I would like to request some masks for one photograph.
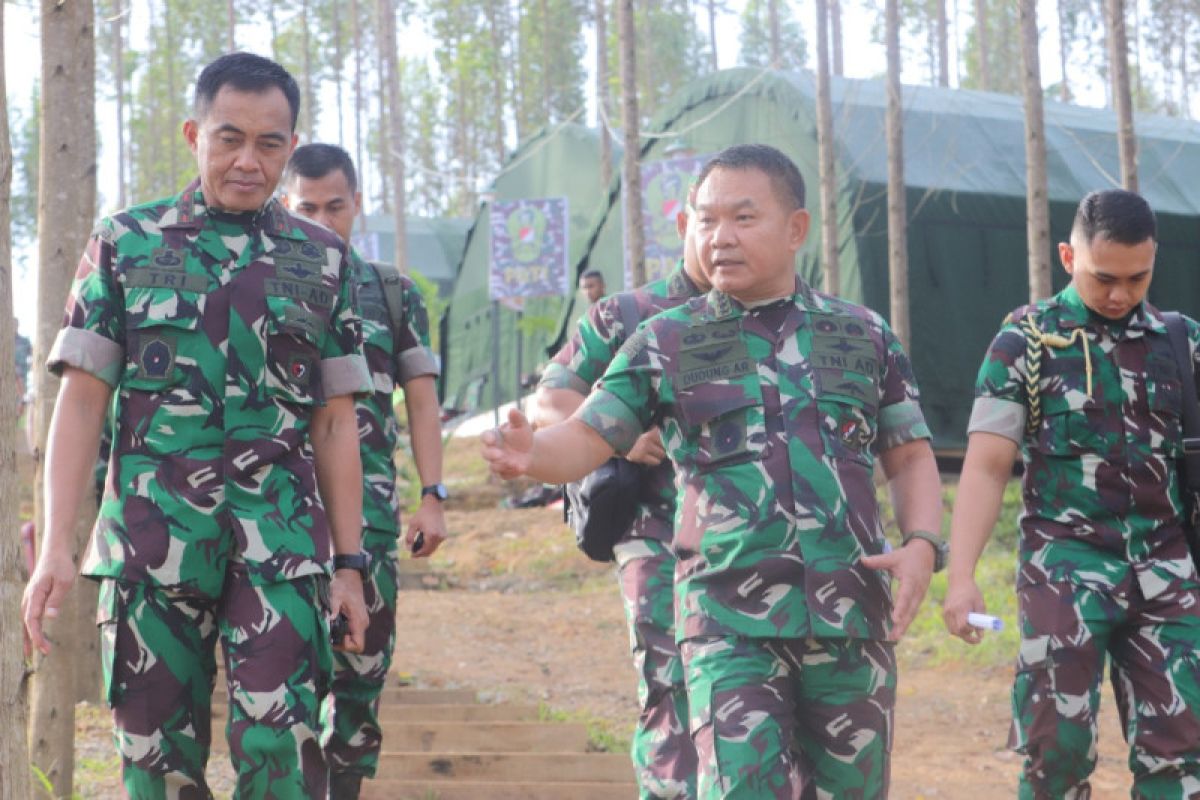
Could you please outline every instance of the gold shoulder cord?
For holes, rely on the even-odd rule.
[[[1031,315],[1021,319],[1020,326],[1026,338],[1026,392],[1028,400],[1028,414],[1026,430],[1030,436],[1035,435],[1041,422],[1040,379],[1043,347],[1053,347],[1057,349],[1067,349],[1078,339],[1082,343],[1085,365],[1087,395],[1092,396],[1093,372],[1088,339],[1084,327],[1075,328],[1069,336],[1041,331]]]

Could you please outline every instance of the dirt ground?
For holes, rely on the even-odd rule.
[[[447,516],[453,536],[431,562],[431,572],[408,576],[399,603],[395,680],[426,687],[473,688],[484,701],[540,702],[552,714],[587,720],[626,742],[636,714],[634,673],[627,654],[628,642],[620,599],[609,566],[591,563],[577,553],[557,509],[506,510],[464,502]],[[1006,750],[1010,670],[925,664],[902,646],[892,797],[901,800],[928,798],[996,800],[1014,797],[1020,759]],[[82,798],[120,797],[105,712],[80,706],[77,743],[78,791]],[[1109,695],[1105,697],[1098,771],[1093,778],[1094,798],[1129,797],[1124,748]],[[232,785],[229,766],[219,755],[209,767],[217,797],[228,797]]]

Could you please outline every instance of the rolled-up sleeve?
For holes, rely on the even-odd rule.
[[[80,261],[66,306],[63,324],[47,357],[47,369],[59,376],[66,367],[81,369],[115,387],[120,381],[124,361],[125,321],[123,292],[112,274],[113,253],[111,220],[104,220],[91,237]]]

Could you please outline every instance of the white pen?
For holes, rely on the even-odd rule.
[[[1003,629],[1003,619],[994,616],[982,613],[970,612],[967,618],[967,623],[973,627],[988,630],[999,631]]]

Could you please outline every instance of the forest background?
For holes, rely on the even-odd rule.
[[[348,148],[361,166],[366,213],[393,213],[392,148],[386,147],[387,69],[376,0],[233,0],[193,3],[182,0],[96,0],[98,216],[134,202],[172,194],[190,178],[194,167],[178,130],[188,111],[193,79],[203,64],[232,46],[272,55],[296,75],[304,95],[299,130],[301,141],[334,141]],[[545,126],[570,121],[609,126],[620,139],[618,36],[614,4],[605,0],[401,0],[395,3],[403,138],[403,204],[408,215],[470,217],[510,151]],[[815,68],[815,3],[780,0],[660,0],[636,4],[639,116],[645,121],[680,88],[700,75],[735,65],[767,66],[773,41],[778,43],[778,66],[787,69]],[[1003,0],[902,0],[901,71],[902,82],[1021,92],[1017,4]],[[31,336],[35,325],[39,68],[38,7],[34,0],[7,0],[4,50],[13,151],[14,304],[20,331]],[[1200,0],[1140,0],[1127,3],[1132,97],[1137,111],[1193,116],[1190,82],[1200,64]],[[1110,102],[1102,0],[1041,0],[1039,45],[1047,98],[1103,107]],[[881,77],[885,71],[883,0],[831,1],[832,73],[854,77]]]

